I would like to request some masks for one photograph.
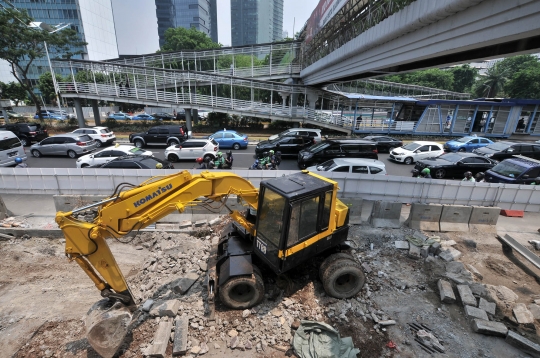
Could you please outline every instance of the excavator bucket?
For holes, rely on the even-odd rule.
[[[87,314],[85,321],[87,338],[94,350],[104,358],[112,358],[122,344],[127,333],[129,325],[132,319],[132,314],[128,307],[119,302],[115,302],[109,299],[105,299],[99,301],[91,307]]]

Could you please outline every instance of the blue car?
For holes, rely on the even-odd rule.
[[[131,120],[132,118],[132,117],[122,112],[115,112],[117,113],[113,113],[109,114],[108,118],[114,119],[117,120]]]
[[[248,144],[248,136],[244,134],[237,132],[233,130],[222,130],[224,131],[219,131],[215,133],[208,138],[213,139],[219,144],[219,149],[231,148],[236,150],[243,149],[247,148]]]
[[[42,110],[41,113],[43,119],[48,119],[65,120],[68,118],[64,115],[50,111],[48,111]],[[39,119],[39,116],[36,112],[36,116],[35,114],[34,119]]]
[[[140,114],[132,117],[132,120],[153,120],[156,118],[152,116],[144,113],[145,114]]]
[[[490,145],[494,142],[486,138],[471,136],[467,136],[458,139],[449,141],[444,144],[444,150],[447,152],[471,152],[476,149]]]

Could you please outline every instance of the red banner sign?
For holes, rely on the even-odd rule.
[[[311,15],[307,23],[306,32],[307,32],[305,40],[306,43],[310,41],[336,14],[349,0],[320,0],[320,1],[316,8]]]

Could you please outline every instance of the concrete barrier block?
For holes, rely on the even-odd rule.
[[[400,228],[400,222],[401,210],[402,204],[398,202],[392,202],[376,201],[373,206],[369,221],[372,226],[379,228]]]
[[[355,224],[357,225],[362,224],[361,212],[362,212],[363,199],[361,198],[340,198],[340,199],[349,209],[349,224],[353,225]]]
[[[439,231],[440,228],[439,223],[443,207],[443,205],[437,204],[429,204],[413,203],[411,207],[409,218],[407,220],[407,224],[410,228],[418,230],[433,231]]]
[[[501,208],[497,207],[493,207],[473,206],[469,222],[469,230],[476,229],[480,231],[492,231],[496,230],[496,225],[500,214]]]
[[[105,195],[53,195],[53,199],[56,211],[61,211],[68,212],[73,210],[73,209],[85,206],[102,201],[108,197]]]
[[[468,206],[454,205],[444,205],[442,211],[440,221],[440,231],[446,232],[465,231],[469,231],[469,221],[471,214],[473,208]]]

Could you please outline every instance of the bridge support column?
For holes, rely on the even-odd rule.
[[[185,111],[186,125],[188,129],[188,131],[192,131],[192,112],[191,108],[185,108]]]
[[[95,126],[101,126],[101,122],[100,113],[99,111],[98,100],[92,100],[92,106],[95,123]]]
[[[299,94],[297,93],[291,93],[290,96],[291,115],[292,117],[296,117],[297,111],[298,100]],[[293,79],[293,84],[298,84],[298,79]]]
[[[83,128],[85,127],[84,116],[82,108],[81,99],[79,98],[74,98],[74,104],[76,112],[77,119],[79,128]]]
[[[196,124],[198,121],[198,109],[192,109],[192,124]],[[190,129],[191,131],[191,128]]]
[[[315,109],[315,106],[319,96],[317,93],[309,92],[308,91],[306,96],[309,103],[309,108],[311,109]]]

